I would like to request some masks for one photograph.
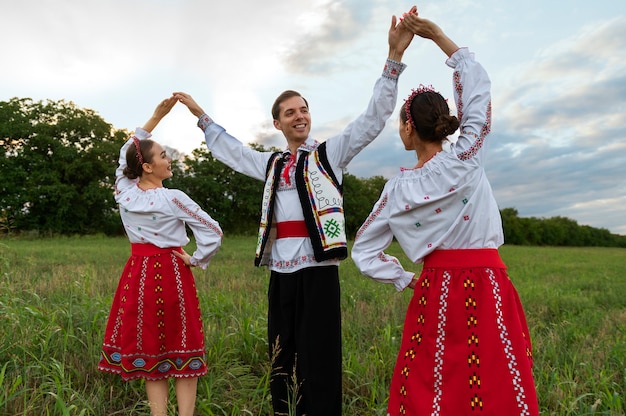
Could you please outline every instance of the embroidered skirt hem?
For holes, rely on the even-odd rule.
[[[199,377],[207,374],[206,356],[203,351],[172,352],[155,357],[142,355],[124,356],[115,347],[104,345],[102,352],[98,370],[118,374],[126,381],[141,378],[152,381],[172,377],[180,378],[183,377]]]

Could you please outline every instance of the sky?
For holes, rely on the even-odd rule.
[[[242,141],[284,148],[286,140],[271,124],[270,106],[281,91],[294,88],[307,98],[312,116],[312,136],[321,141],[338,133],[364,110],[387,57],[387,35],[392,15],[399,16],[415,3],[421,16],[437,23],[459,46],[468,46],[492,79],[493,124],[487,147],[485,168],[500,208],[516,208],[520,217],[566,217],[587,225],[626,236],[626,0],[568,0],[511,2],[498,0],[444,0],[413,3],[397,0],[279,0],[222,2],[199,0],[0,0],[0,101],[21,98],[70,101],[82,108],[92,109],[115,128],[132,130],[147,121],[159,101],[180,90],[189,93],[213,119]],[[452,98],[451,69],[445,65],[445,55],[429,40],[415,38],[402,59],[408,66],[400,78],[397,107],[380,136],[352,161],[347,172],[363,178],[379,175],[390,178],[402,167],[414,167],[416,155],[403,149],[397,133],[399,107],[414,87],[429,83],[447,98]],[[177,105],[153,132],[156,141],[186,153],[204,145],[202,132],[185,106]]]

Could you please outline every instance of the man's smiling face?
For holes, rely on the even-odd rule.
[[[274,125],[277,129],[282,131],[288,143],[303,143],[309,136],[311,125],[311,119],[308,107],[304,99],[299,96],[293,96],[283,101],[280,105],[280,110],[278,120],[274,120]]]

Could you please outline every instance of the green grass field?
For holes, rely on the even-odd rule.
[[[0,415],[148,415],[144,387],[140,381],[124,383],[116,376],[98,372],[96,366],[110,304],[122,268],[130,251],[126,238],[92,237],[0,240]],[[534,344],[536,382],[542,415],[625,415],[626,409],[626,279],[624,273],[626,251],[622,249],[521,247],[505,246],[500,250],[524,304]],[[226,237],[222,248],[207,271],[194,269],[204,318],[209,374],[199,380],[197,415],[269,415],[271,410],[269,396],[266,321],[268,271],[253,267],[254,238]],[[384,415],[391,374],[399,346],[404,314],[412,292],[397,293],[391,286],[379,284],[360,275],[350,260],[345,260],[340,269],[342,288],[344,371],[344,414],[348,416]],[[402,257],[395,244],[390,252]]]

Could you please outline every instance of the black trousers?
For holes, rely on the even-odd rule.
[[[270,386],[274,415],[289,415],[295,408],[297,416],[340,416],[342,409],[342,365],[340,291],[337,265],[308,268],[287,274],[271,272],[269,288],[268,331],[269,351],[272,368]]]

